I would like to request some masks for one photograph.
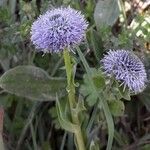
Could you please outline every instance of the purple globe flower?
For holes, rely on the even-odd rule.
[[[137,93],[143,91],[144,87],[145,89],[145,84],[147,80],[147,77],[145,69],[143,64],[139,58],[132,52],[123,50],[118,50],[114,51],[110,50],[105,56],[102,60],[102,66],[105,72],[108,76],[114,75],[117,80],[121,81],[124,85],[126,88],[126,86],[133,92]]]
[[[59,8],[48,11],[44,14],[39,16],[39,17],[33,24],[31,28],[31,40],[36,47],[36,48],[45,53],[48,52],[60,52],[64,50],[65,48],[69,48],[69,49],[80,43],[82,41],[85,34],[85,30],[87,29],[88,24],[85,19],[83,15],[78,11],[69,7],[65,8],[61,7],[62,8]]]

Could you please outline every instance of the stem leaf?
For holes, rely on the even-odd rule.
[[[58,99],[58,96],[56,96],[56,108],[59,122],[62,128],[70,132],[75,133],[76,133],[78,126],[70,122],[68,118],[67,120],[66,114],[65,116],[64,113],[63,114],[60,103]]]
[[[108,142],[106,150],[111,150],[112,148],[113,139],[114,135],[114,124],[113,119],[111,114],[106,100],[102,92],[101,94],[99,93],[98,93],[92,79],[91,75],[91,71],[89,66],[83,54],[80,50],[81,49],[77,48],[77,51],[80,58],[85,68],[89,79],[89,83],[92,89],[94,94],[98,97],[103,108],[107,123],[108,127]]]

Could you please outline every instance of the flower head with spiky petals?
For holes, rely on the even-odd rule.
[[[53,9],[48,11],[44,14],[39,16],[39,17],[33,24],[31,28],[31,40],[36,47],[36,48],[45,53],[51,52],[60,52],[64,50],[65,48],[69,48],[69,49],[77,45],[82,41],[85,34],[85,30],[87,29],[88,24],[85,19],[83,15],[78,11],[69,7],[65,8],[64,7],[60,7],[60,8]]]
[[[137,93],[141,92],[145,88],[145,84],[147,80],[147,77],[145,69],[143,64],[139,58],[132,52],[124,50],[118,50],[114,51],[110,50],[104,57],[101,62],[102,62],[102,66],[105,72],[108,76],[114,75],[117,80],[121,81],[124,85],[125,87],[127,86],[132,92]]]

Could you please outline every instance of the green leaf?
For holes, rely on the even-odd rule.
[[[111,100],[113,101],[109,101],[109,106],[111,113],[115,116],[122,116],[124,113],[125,107],[123,102],[119,100]]]
[[[98,33],[99,32],[95,31],[93,28],[88,31],[90,32],[87,32],[87,39],[91,50],[93,50],[95,57],[98,63],[99,63],[99,61],[103,54],[103,43],[102,39]]]
[[[26,37],[30,32],[31,25],[31,21],[29,20],[25,20],[20,26],[19,28],[20,32],[20,34],[24,37]]]
[[[0,5],[0,19],[2,23],[7,22],[8,22],[10,18],[10,14],[8,8],[4,7],[1,7]]]
[[[56,91],[58,94],[59,92],[59,96],[60,96],[64,95],[65,91],[66,84],[66,80],[61,78],[55,78],[49,77],[49,76],[45,71],[40,68],[33,66],[19,66],[12,69],[11,69],[3,74],[0,79],[0,87],[2,88],[9,93],[28,98],[32,100],[43,101],[55,100]]]
[[[130,91],[129,88],[125,88],[125,90],[123,86],[121,86],[120,88],[119,86],[119,91],[123,99],[124,98],[126,100],[130,101],[131,99],[130,95]]]
[[[65,113],[62,112],[64,111],[62,111],[60,103],[58,99],[58,96],[56,96],[56,108],[59,122],[62,128],[70,132],[75,133],[77,130],[78,126],[70,122],[68,118],[66,117]]]
[[[92,23],[93,21],[93,17],[90,16],[93,16],[93,11],[95,6],[95,2],[92,1],[94,0],[89,0],[85,1],[86,3],[86,4],[84,8],[84,12],[87,12],[85,14],[86,18],[90,18]]]
[[[91,88],[89,79],[87,74],[85,74],[84,77],[84,84],[81,85],[80,91],[86,98],[87,96],[86,101],[87,101],[89,106],[93,106],[96,102],[98,98],[93,91],[93,89]],[[103,76],[101,70],[98,70],[94,68],[90,68],[91,72],[92,82],[93,80],[94,86],[95,86],[97,91],[99,92],[102,91],[105,86],[105,81]]]
[[[96,88],[99,89],[103,88],[105,85],[105,81],[103,77],[99,74],[100,75],[95,75],[93,78],[93,82]]]
[[[53,125],[54,123],[55,129],[60,129],[61,128],[59,123],[58,118],[56,107],[53,107],[48,110],[50,111],[48,111],[51,116],[52,120],[51,119],[52,123]]]
[[[56,129],[60,129],[61,127],[58,119],[57,110],[55,106],[52,107],[48,110],[50,111],[48,111],[51,116],[52,120],[52,122],[54,125]],[[61,107],[61,111],[65,113],[63,114],[66,115],[68,114],[68,108],[69,110],[67,102],[67,97],[62,97],[59,101]]]
[[[99,100],[101,105],[102,105],[106,119],[108,127],[108,142],[106,150],[111,150],[112,148],[113,139],[114,135],[114,124],[113,119],[108,106],[107,102],[103,93],[98,93],[94,85],[91,74],[92,74],[91,71],[91,70],[83,54],[79,48],[77,46],[77,51],[80,58],[86,70],[88,77],[88,78],[90,82],[89,83],[89,87],[90,85],[92,90],[93,88],[93,94],[97,95],[95,96],[98,97]]]
[[[110,92],[108,91],[109,92],[108,96],[110,97],[108,98],[109,100],[116,99],[120,100],[122,98],[129,101],[130,100],[131,100],[130,94],[131,95],[130,91],[128,87],[125,88],[124,85],[121,85],[120,87],[121,82],[120,84],[117,80],[114,79],[109,80],[111,81],[107,80],[110,82],[113,82],[113,84],[111,84],[111,88]],[[110,86],[109,83],[108,86]]]
[[[116,21],[119,15],[119,8],[117,0],[99,0],[96,6],[94,14],[94,17],[97,27],[101,27],[105,25],[110,26],[108,25],[112,26]]]

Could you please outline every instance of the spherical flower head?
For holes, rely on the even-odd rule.
[[[145,88],[145,84],[147,80],[147,77],[145,69],[143,64],[139,58],[132,52],[124,50],[118,50],[114,51],[110,50],[105,56],[102,60],[102,66],[105,72],[108,76],[114,75],[115,78],[123,83],[125,87],[127,86],[130,90],[132,92],[137,93],[141,92]]]
[[[44,14],[39,16],[39,17],[33,24],[31,28],[31,40],[36,47],[36,48],[45,53],[48,52],[60,52],[64,50],[65,48],[69,48],[70,49],[76,45],[78,45],[83,39],[85,35],[85,29],[86,31],[88,25],[83,15],[78,11],[69,7],[65,8],[61,7],[62,8],[58,8],[51,10],[48,11]]]

